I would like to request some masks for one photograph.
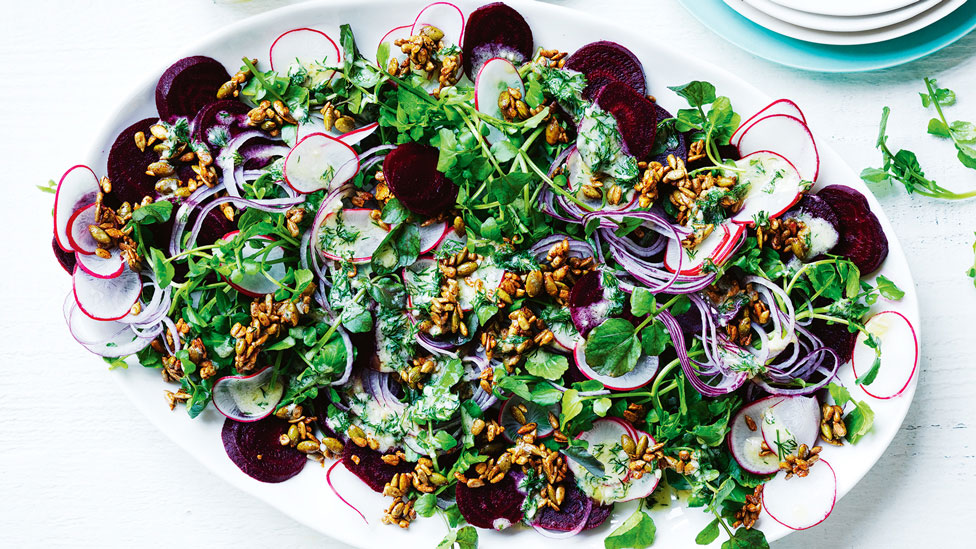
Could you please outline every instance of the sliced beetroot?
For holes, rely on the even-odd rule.
[[[840,185],[830,185],[820,190],[817,194],[823,200],[836,212],[839,223],[840,240],[832,252],[838,255],[849,258],[859,269],[862,275],[870,273],[878,269],[888,254],[888,240],[877,217],[871,210],[867,200],[864,195],[852,188]]]
[[[791,209],[782,216],[785,219],[793,218],[804,215],[819,218],[826,221],[837,230],[840,231],[840,221],[835,211],[822,197],[815,195],[805,194]]]
[[[661,131],[660,125],[655,136],[655,146],[652,153],[654,155],[651,159],[659,162],[663,164],[667,164],[667,156],[672,155],[682,159],[687,159],[689,145],[687,132],[678,132],[672,127],[667,131]],[[663,120],[673,118],[672,114],[657,103],[653,103],[658,124]]]
[[[625,83],[618,81],[612,81],[604,85],[597,96],[596,101],[599,107],[613,116],[620,131],[625,151],[640,160],[644,160],[653,149],[657,130],[657,112],[655,104]]]
[[[73,274],[76,263],[76,256],[74,252],[65,251],[58,245],[56,237],[52,237],[52,245],[54,253],[59,263],[68,274]]]
[[[407,473],[413,471],[414,467],[413,463],[402,461],[396,466],[392,466],[382,461],[382,454],[367,447],[360,447],[351,442],[347,442],[344,447],[342,458],[343,465],[358,477],[374,491],[382,493],[385,484],[389,482],[396,473]]]
[[[281,446],[280,436],[286,433],[289,426],[287,422],[272,416],[259,421],[246,423],[233,421],[229,419],[225,420],[222,430],[222,439],[226,453],[230,458],[244,473],[261,482],[272,483],[282,482],[298,474],[308,461],[304,454],[289,446]]]
[[[582,73],[586,76],[587,85],[584,89],[583,94],[586,99],[593,100],[609,82],[620,82],[626,85],[642,96],[646,94],[646,78],[640,61],[629,49],[617,43],[610,41],[598,41],[583,46],[566,59],[566,68]]]
[[[493,484],[487,484],[478,488],[468,488],[464,483],[458,483],[456,490],[456,501],[460,512],[468,523],[476,527],[488,529],[502,529],[515,524],[521,520],[523,515],[521,509],[525,496],[518,491],[515,481],[511,475],[506,475],[501,481]]]
[[[169,121],[173,118],[182,116],[191,119],[203,108],[216,100],[216,94],[221,85],[230,80],[230,76],[222,64],[214,59],[204,56],[192,56],[181,59],[169,67],[160,77],[155,92],[156,107],[161,119]]]
[[[602,525],[612,513],[614,507],[613,504],[603,505],[597,505],[594,503],[592,510],[585,526],[584,526],[583,531],[594,529]]]
[[[209,104],[198,112],[191,122],[191,139],[207,145],[213,151],[220,149],[220,144],[248,129],[246,116],[250,109],[246,104],[238,100],[219,100]]]
[[[126,201],[133,203],[141,201],[145,196],[156,197],[155,185],[157,178],[146,173],[148,165],[160,158],[148,145],[143,152],[137,146],[134,139],[135,133],[142,132],[148,137],[150,127],[158,122],[158,118],[146,118],[135,123],[122,131],[111,146],[107,162],[107,174],[112,184],[112,192],[105,196],[105,203],[114,208]]]
[[[488,60],[495,57],[504,57],[517,66],[532,57],[533,49],[533,39],[531,29],[519,12],[500,1],[479,7],[470,14],[465,27],[462,48],[462,59],[465,72],[471,80],[475,82],[478,69]]]
[[[564,483],[566,490],[566,496],[558,512],[547,506],[539,511],[534,520],[534,525],[550,530],[563,531],[572,531],[583,519],[587,509],[587,503],[590,503],[590,512],[586,519],[586,524],[583,529],[590,529],[600,525],[608,516],[612,506],[602,508],[596,503],[591,501],[576,485],[575,476],[570,472]],[[595,519],[591,524],[591,519]]]
[[[216,208],[207,213],[206,217],[202,225],[196,241],[196,245],[200,246],[213,244],[227,234],[238,229],[236,223],[227,219],[220,210]]]
[[[848,362],[852,357],[857,333],[851,333],[845,325],[837,323],[829,323],[823,320],[816,319],[809,325],[808,330],[818,337],[825,346],[835,351],[841,364]]]
[[[420,215],[434,216],[454,206],[458,193],[458,186],[437,169],[438,149],[414,142],[399,145],[386,156],[382,170],[390,190],[408,210]]]
[[[607,309],[601,278],[601,273],[597,271],[591,271],[578,279],[570,293],[568,306],[574,325],[584,338],[588,332],[605,320],[605,313],[600,311]]]

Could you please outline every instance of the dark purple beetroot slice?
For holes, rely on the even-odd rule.
[[[533,39],[531,29],[522,16],[516,10],[501,2],[496,2],[479,7],[469,15],[465,28],[462,49],[462,59],[465,72],[473,82],[480,67],[489,59],[496,57],[503,57],[513,62],[516,66],[532,57],[533,49]]]
[[[274,159],[285,155],[289,150],[283,141],[264,137],[257,137],[249,140],[239,148],[239,152],[244,157],[245,161],[243,166],[245,170],[259,169],[266,166]]]
[[[488,529],[501,529],[515,524],[521,520],[523,515],[521,509],[525,496],[518,491],[512,475],[506,475],[502,481],[477,488],[468,488],[464,483],[458,483],[456,490],[456,501],[460,512],[468,523],[476,527]]]
[[[396,466],[389,465],[382,461],[381,454],[367,447],[362,448],[351,442],[347,442],[344,447],[342,458],[343,465],[358,477],[375,492],[382,493],[384,485],[389,482],[395,473],[404,473],[413,471],[415,464],[402,461]],[[357,456],[359,463],[353,461],[353,456]]]
[[[781,216],[786,219],[804,214],[808,216],[823,219],[837,230],[840,231],[840,222],[836,212],[823,198],[817,195],[805,194],[791,209]]]
[[[566,63],[566,68],[582,73],[587,77],[587,85],[584,89],[583,94],[586,99],[593,100],[608,83],[615,81],[621,82],[629,86],[637,93],[642,96],[646,94],[646,78],[640,61],[629,49],[617,43],[609,41],[599,41],[585,45],[568,57]]]
[[[156,106],[161,119],[169,121],[173,117],[181,116],[191,119],[204,107],[216,100],[216,94],[221,85],[230,80],[230,76],[222,64],[214,59],[204,56],[190,56],[182,59],[173,64],[163,73],[158,82],[155,93]]]
[[[657,128],[657,113],[655,104],[623,82],[613,81],[605,85],[601,90],[596,100],[599,107],[613,116],[621,133],[624,149],[639,160],[646,159],[654,147]]]
[[[228,233],[237,230],[237,226],[235,222],[228,220],[222,213],[218,207],[208,212],[202,225],[196,241],[197,246],[209,245],[214,243]]]
[[[226,419],[222,429],[222,439],[225,450],[229,457],[244,473],[261,482],[274,483],[282,482],[298,474],[308,461],[304,454],[293,448],[281,445],[279,440],[281,435],[287,432],[289,423],[272,416],[258,421],[246,423]]]
[[[156,197],[155,185],[158,178],[146,174],[147,167],[152,163],[159,160],[159,155],[147,146],[143,152],[137,146],[134,139],[135,133],[142,132],[149,137],[149,128],[158,122],[158,118],[147,118],[135,123],[121,132],[112,145],[108,156],[106,172],[112,183],[112,192],[105,196],[105,203],[114,208],[126,201],[133,203],[139,202],[146,196]]]
[[[672,126],[666,131],[662,131],[659,125],[655,138],[655,144],[652,153],[654,155],[651,159],[659,162],[663,164],[667,164],[667,156],[672,155],[682,159],[687,159],[688,149],[688,134],[685,132],[678,132]],[[653,103],[657,119],[658,125],[663,120],[673,118],[671,113],[656,103]]]
[[[62,267],[69,275],[73,273],[76,262],[76,256],[74,252],[67,252],[61,249],[57,242],[56,237],[52,237],[52,245],[54,253],[59,263]]]
[[[201,142],[207,145],[211,151],[216,151],[221,148],[221,140],[225,141],[250,128],[246,124],[246,116],[250,109],[246,104],[238,100],[218,100],[201,109],[193,119],[191,125],[191,136],[193,140]]]
[[[849,332],[847,326],[838,323],[828,324],[827,321],[817,319],[812,322],[808,328],[810,332],[817,336],[825,346],[832,349],[837,353],[840,363],[843,364],[851,360],[857,334]]]
[[[400,145],[386,156],[383,165],[383,173],[390,190],[408,210],[420,215],[434,216],[454,206],[458,192],[458,186],[436,169],[439,153],[436,148],[413,142]]]
[[[831,185],[820,190],[817,195],[829,205],[838,216],[840,239],[832,253],[849,258],[859,269],[862,274],[867,274],[877,270],[888,254],[888,240],[877,217],[870,209],[867,199],[859,192],[849,187],[838,185]]]
[[[583,529],[583,531],[594,529],[602,525],[612,513],[613,509],[613,504],[607,505],[597,505],[595,503],[588,518],[587,522]]]
[[[570,474],[564,482],[566,489],[566,497],[559,511],[555,511],[547,506],[537,514],[534,525],[551,530],[564,531],[573,530],[583,520],[589,498],[577,487],[574,475]],[[591,505],[590,515],[586,517],[586,526],[590,525],[590,519],[599,506],[593,501]],[[605,520],[605,516],[589,528],[596,527]],[[602,514],[601,510],[598,514]]]
[[[592,271],[579,278],[570,293],[568,305],[573,323],[581,335],[585,336],[592,329],[598,325],[605,319],[605,315],[599,310],[606,309],[604,305],[605,298],[601,278],[601,273],[597,271]]]

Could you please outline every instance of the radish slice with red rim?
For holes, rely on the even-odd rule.
[[[308,134],[296,144],[286,156],[283,168],[283,175],[288,185],[296,191],[305,194],[323,190],[334,190],[356,175],[359,169],[359,157],[350,146],[341,140],[323,133]]]
[[[337,138],[347,145],[351,147],[359,143],[374,133],[378,127],[378,123],[375,122],[359,128],[342,134]]]
[[[516,67],[508,60],[500,57],[496,57],[486,61],[477,74],[475,85],[475,94],[474,101],[476,110],[486,115],[504,121],[504,116],[498,104],[501,93],[509,88],[514,89],[524,96],[525,92],[524,85]],[[505,137],[502,131],[489,124],[488,141],[495,142]]]
[[[550,321],[548,325],[549,329],[553,332],[553,340],[550,346],[557,350],[567,352],[573,352],[584,340],[582,336],[572,322],[554,322]]]
[[[97,255],[89,255],[79,254],[77,257],[78,267],[90,275],[97,278],[108,279],[114,278],[122,274],[126,264],[121,255],[121,251],[116,247],[109,252],[110,258],[103,258]]]
[[[503,434],[507,440],[514,442],[518,436],[517,432],[526,424],[533,423],[537,426],[536,433],[538,438],[545,438],[554,431],[549,421],[549,414],[552,413],[558,417],[559,409],[556,405],[545,407],[517,396],[513,396],[504,403],[499,411],[498,423],[505,427]],[[525,411],[513,412],[514,407],[525,406]],[[525,421],[519,421],[516,417],[516,413],[523,413],[522,417]]]
[[[409,308],[424,308],[435,298],[440,295],[440,283],[441,277],[437,261],[431,257],[420,258],[411,265],[403,269],[402,277],[407,294]]]
[[[574,360],[581,373],[589,379],[599,381],[606,387],[610,389],[626,391],[636,389],[645,385],[653,379],[657,372],[659,364],[659,357],[641,354],[634,369],[618,377],[614,377],[598,373],[587,363],[584,350],[585,342],[581,342],[574,350]]]
[[[69,302],[66,302],[66,318],[69,330],[74,339],[83,345],[98,345],[111,341],[125,331],[133,335],[128,325],[117,321],[102,321],[93,319],[85,314],[79,309],[75,300],[69,298]]]
[[[742,407],[734,416],[727,441],[731,453],[739,465],[749,472],[760,475],[774,474],[778,471],[780,461],[777,455],[759,456],[763,440],[762,433],[759,427],[766,411],[786,398],[782,396],[771,396],[756,401]],[[752,422],[752,429],[746,419],[747,415]]]
[[[54,213],[54,233],[59,246],[65,251],[75,251],[70,242],[68,233],[69,227],[69,222],[76,211],[94,202],[100,189],[98,179],[92,169],[83,165],[76,165],[65,172],[58,184],[55,196]]]
[[[810,130],[801,119],[786,114],[774,114],[759,119],[741,133],[737,146],[740,156],[744,157],[754,152],[767,150],[774,145],[778,153],[790,161],[796,168],[802,178],[811,181],[816,181],[819,174],[819,155],[816,143]]]
[[[603,504],[645,497],[653,491],[657,484],[656,473],[647,473],[640,479],[632,478],[629,470],[617,465],[629,462],[629,457],[623,449],[621,441],[622,435],[627,435],[636,442],[644,433],[638,432],[627,421],[614,417],[608,417],[594,421],[590,429],[580,434],[577,438],[588,442],[588,453],[604,465],[604,475],[598,477],[570,456],[566,463],[577,478],[577,484],[581,490],[598,503]],[[654,444],[653,438],[649,438],[649,447]]]
[[[779,217],[797,203],[808,186],[794,166],[788,159],[776,152],[761,150],[749,154],[735,162],[737,167],[746,170],[738,174],[739,186],[747,182],[749,186],[743,198],[742,207],[731,220],[739,224],[753,224],[757,216],[764,215],[771,219]]]
[[[795,476],[787,480],[784,475],[778,475],[764,485],[762,495],[763,511],[777,522],[793,530],[806,530],[823,522],[830,514],[836,502],[837,492],[837,483],[836,474],[832,466],[824,459],[820,459],[809,469],[806,477]]]
[[[871,317],[865,324],[865,329],[880,341],[881,351],[881,365],[875,378],[870,384],[857,384],[869,396],[879,399],[889,399],[900,395],[908,388],[917,371],[919,352],[917,334],[908,319],[901,313],[892,310],[878,313]],[[867,337],[863,332],[859,332],[855,344],[852,360],[852,367],[855,377],[863,376],[869,371],[876,357],[876,351],[866,344]]]
[[[425,26],[432,26],[442,31],[444,35],[442,41],[447,45],[461,45],[463,38],[465,20],[464,15],[458,7],[448,2],[435,2],[425,7],[418,15],[410,31],[411,35],[419,35]]]
[[[329,214],[324,218],[313,237],[314,243],[326,259],[349,261],[359,264],[369,262],[373,254],[387,235],[388,230],[375,223],[370,216],[372,209],[343,209],[338,212]]]
[[[95,224],[95,204],[80,208],[73,213],[69,219],[67,225],[67,236],[70,247],[80,254],[85,255],[89,255],[94,254],[97,248],[97,243],[91,234],[88,226]]]
[[[783,98],[774,101],[741,123],[730,138],[730,144],[737,145],[742,133],[754,124],[758,120],[767,116],[778,114],[788,115],[797,118],[806,124],[806,119],[801,109],[791,100]]]
[[[393,28],[382,37],[377,47],[377,64],[382,69],[386,70],[388,68],[380,65],[381,56],[380,51],[385,44],[388,52],[387,63],[389,63],[389,59],[396,59],[398,64],[409,58],[403,51],[394,44],[396,40],[404,39],[405,40],[410,38],[413,25],[406,25]]]
[[[656,488],[660,481],[660,477],[658,477],[658,471],[646,472],[638,478],[632,472],[628,473],[628,489],[626,497],[619,501],[630,501],[650,496]],[[656,445],[656,441],[650,434],[634,428],[634,441],[639,443],[641,437],[647,437],[648,441],[648,447],[652,447]]]
[[[88,316],[96,320],[117,320],[127,315],[141,294],[142,286],[140,275],[128,268],[124,268],[122,273],[118,276],[108,279],[94,277],[76,266],[73,276],[73,293],[80,309]]]
[[[270,66],[282,76],[286,76],[291,66],[296,63],[301,64],[308,72],[313,84],[324,82],[331,79],[335,71],[323,68],[326,66],[337,66],[342,60],[341,52],[334,40],[325,33],[319,30],[310,28],[298,28],[287,31],[276,38],[270,47],[269,54]]]
[[[275,280],[281,281],[287,274],[287,268],[281,261],[285,255],[281,245],[275,245],[276,240],[270,236],[262,235],[256,235],[244,243],[241,253],[243,264],[243,270],[233,270],[226,282],[242,293],[252,297],[256,297],[275,292],[280,286],[268,278],[265,273]],[[224,236],[222,240],[228,242],[236,238],[240,231],[234,231]],[[222,255],[218,249],[214,255]]]
[[[446,221],[442,221],[427,225],[423,225],[419,228],[420,232],[420,253],[425,254],[430,252],[439,246],[447,236],[449,232],[453,232],[453,226],[448,225]]]
[[[685,248],[680,240],[670,239],[665,252],[664,265],[669,271],[674,272],[680,267],[680,274],[689,275],[696,275],[700,273],[704,264],[709,260],[716,265],[719,265],[725,260],[739,234],[740,229],[735,226],[731,222],[727,221],[720,225],[713,226],[710,233],[694,248]]]
[[[459,292],[456,300],[463,311],[470,311],[479,298],[479,294],[483,294],[490,300],[494,299],[495,292],[503,280],[505,272],[503,268],[496,266],[490,258],[484,257],[478,264],[478,269],[466,277],[459,277]]]
[[[781,449],[783,454],[796,454],[799,445],[806,445],[809,449],[814,447],[820,432],[820,423],[821,415],[820,404],[815,397],[790,396],[770,406],[763,411],[759,424],[763,439],[772,451],[779,454]]]
[[[212,401],[219,412],[229,419],[242,422],[250,422],[262,419],[272,413],[283,395],[284,386],[279,376],[276,380],[273,367],[269,366],[256,373],[248,376],[225,376],[218,379],[214,385],[212,393]]]

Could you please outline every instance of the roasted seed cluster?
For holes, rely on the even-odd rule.
[[[743,304],[733,318],[729,320],[724,328],[727,337],[736,344],[744,347],[750,345],[752,341],[752,331],[751,327],[753,320],[762,326],[768,322],[771,314],[767,304],[762,300],[750,282],[743,286],[735,277],[725,277],[718,283],[712,285],[705,289],[705,293],[716,307],[735,299],[746,299],[747,302]]]
[[[216,94],[216,98],[221,100],[239,96],[240,90],[245,85],[252,75],[249,69],[244,69],[239,71],[228,81],[221,85]],[[253,59],[251,64],[256,64],[257,60]]]
[[[331,437],[323,437],[320,441],[313,433],[316,417],[307,417],[303,415],[303,408],[299,405],[280,408],[275,414],[278,418],[287,420],[290,425],[286,433],[280,436],[279,443],[283,446],[290,446],[307,455],[308,459],[324,464],[324,459],[337,457],[342,454],[343,444],[338,439]]]
[[[150,163],[146,168],[146,174],[158,178],[155,187],[156,192],[165,197],[187,198],[201,186],[214,187],[218,182],[217,174],[212,155],[205,147],[190,148],[189,143],[179,142],[172,143],[170,139],[170,130],[162,124],[155,124],[149,127],[150,134],[148,140],[144,132],[137,132],[134,136],[135,145],[142,152],[149,146],[159,155],[158,160]],[[177,175],[177,168],[188,164],[195,175],[183,182]]]
[[[765,244],[780,252],[789,252],[801,259],[805,259],[808,252],[807,240],[810,234],[810,230],[805,223],[796,219],[771,219],[766,226],[756,226],[757,245],[761,249]]]
[[[355,129],[355,121],[350,115],[343,115],[341,111],[337,108],[331,102],[327,102],[319,111],[323,116],[323,120],[326,131],[330,131],[334,128],[341,133],[345,133]]]
[[[809,470],[820,458],[819,454],[822,449],[821,445],[810,448],[805,444],[800,444],[796,454],[790,454],[786,455],[784,461],[780,462],[780,469],[786,471],[786,480],[790,479],[795,475],[799,477],[804,477],[808,475]]]
[[[847,428],[843,416],[843,408],[837,405],[830,405],[826,403],[822,405],[821,438],[826,442],[832,445],[839,446],[843,445],[843,440],[847,434]]]
[[[459,76],[460,60],[460,53],[445,55],[442,51],[447,47],[442,41],[444,35],[443,31],[436,27],[429,25],[422,28],[418,34],[405,39],[398,39],[393,43],[408,57],[401,62],[392,56],[386,71],[391,75],[401,77],[406,76],[411,69],[424,72],[429,80],[436,77],[439,85],[437,89],[432,92],[435,97],[439,97],[440,92],[446,87],[456,84]]]
[[[132,212],[153,202],[152,197],[144,197],[143,201],[134,205],[124,201],[116,211],[104,205],[104,196],[112,191],[111,179],[104,177],[99,182],[100,189],[96,197],[94,218],[95,223],[88,226],[89,232],[96,243],[95,255],[104,259],[111,257],[111,250],[118,248],[123,259],[133,271],[141,271],[142,263],[142,258],[138,253],[138,246],[131,237],[134,228],[126,226],[131,218]],[[133,307],[132,314],[138,315],[141,310],[141,305],[137,302]]]
[[[735,514],[735,521],[732,526],[734,528],[744,527],[747,529],[751,529],[759,517],[762,507],[762,494],[764,485],[760,484],[754,490],[753,494],[747,495],[745,504]]]
[[[279,136],[282,128],[285,124],[293,125],[298,123],[291,114],[289,108],[280,100],[271,101],[269,100],[263,100],[259,105],[251,110],[247,114],[247,122],[248,126],[257,127],[266,132],[273,137]]]
[[[315,286],[311,286],[296,300],[275,301],[272,294],[268,294],[261,298],[255,298],[250,307],[251,323],[247,326],[237,323],[231,328],[230,335],[236,339],[234,365],[238,372],[249,373],[256,368],[258,354],[271,338],[275,338],[289,327],[297,326],[301,316],[309,312],[312,292]]]

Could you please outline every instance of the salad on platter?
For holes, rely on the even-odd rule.
[[[904,296],[896,282],[876,273],[888,254],[887,236],[864,196],[852,187],[820,182],[818,148],[799,106],[784,98],[745,118],[708,82],[696,81],[650,90],[642,61],[622,44],[598,40],[568,54],[553,44],[536,44],[526,19],[505,3],[486,4],[467,15],[451,3],[435,2],[373,44],[357,43],[353,29],[295,28],[243,55],[237,71],[205,55],[182,58],[163,73],[154,92],[158,116],[132,122],[110,146],[104,173],[75,165],[56,184],[53,251],[73,282],[63,312],[74,339],[115,367],[158,368],[170,408],[180,405],[193,419],[211,405],[226,417],[220,434],[228,457],[245,474],[265,484],[287,481],[312,464],[322,464],[328,485],[339,464],[388,499],[388,507],[355,511],[405,529],[417,518],[441,515],[452,529],[441,545],[476,546],[478,529],[532,528],[549,538],[571,537],[603,525],[620,502],[639,502],[604,539],[606,547],[648,547],[656,527],[646,510],[681,503],[715,517],[695,540],[707,545],[726,535],[725,547],[764,546],[763,522],[804,530],[825,520],[838,497],[830,453],[856,443],[873,429],[870,400],[894,398],[907,389],[917,369],[918,347],[913,326],[901,313],[872,306]],[[677,94],[688,106],[669,113],[651,94]],[[850,362],[856,379],[844,386],[837,373]]]

